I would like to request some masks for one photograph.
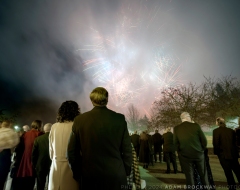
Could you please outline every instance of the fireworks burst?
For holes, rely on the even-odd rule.
[[[84,63],[85,68],[84,71],[88,73],[96,82],[104,86],[110,91],[112,100],[116,106],[124,107],[130,103],[139,103],[145,99],[144,94],[149,94],[150,90],[154,89],[152,95],[159,91],[161,88],[174,85],[179,82],[179,76],[178,74],[180,69],[179,60],[166,51],[160,43],[162,38],[160,38],[162,23],[155,24],[159,19],[161,11],[160,8],[155,6],[153,9],[149,9],[144,3],[138,3],[137,7],[128,4],[127,8],[123,6],[119,12],[119,16],[115,25],[110,27],[110,35],[92,28],[90,34],[92,42],[81,49],[78,50],[81,52],[86,51],[91,53]]]

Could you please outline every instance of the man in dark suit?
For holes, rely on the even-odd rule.
[[[131,141],[134,147],[134,148],[138,159],[139,155],[139,145],[140,147],[139,140],[139,134],[138,136],[137,131],[135,131],[134,134],[131,135]]]
[[[46,182],[46,178],[49,174],[50,169],[51,165],[51,160],[49,154],[49,135],[51,128],[52,124],[50,123],[48,123],[44,125],[44,132],[46,133],[36,138],[34,142],[32,153],[32,160],[33,168],[35,169],[37,178],[37,190],[44,190]]]
[[[177,172],[177,168],[176,157],[175,150],[176,152],[173,140],[173,133],[171,132],[171,128],[167,128],[165,133],[161,136],[163,136],[163,153],[166,161],[167,167],[167,169],[165,173],[169,174],[170,172],[170,162],[172,162],[175,175]]]
[[[218,157],[221,165],[224,171],[229,187],[229,189],[236,189],[235,185],[236,185],[233,175],[232,171],[234,172],[237,178],[239,183],[240,183],[240,168],[238,160],[238,152],[236,144],[236,135],[233,129],[227,128],[224,119],[220,117],[216,119],[216,123],[219,127],[213,130],[213,142],[214,152]]]
[[[197,123],[193,123],[191,119],[190,114],[186,112],[183,112],[180,117],[182,121],[182,123],[174,128],[174,142],[177,149],[180,162],[181,166],[186,178],[187,189],[193,189],[191,188],[195,185],[194,182],[193,171],[194,171],[193,167],[195,165],[200,177],[201,181],[203,185],[208,185],[208,182],[206,168],[204,160],[204,149],[205,151],[207,145],[207,141],[205,136],[199,125]]]
[[[238,153],[240,157],[240,116],[238,119],[238,124],[239,126],[235,129],[236,135],[236,144],[238,148]]]
[[[154,158],[156,163],[157,161],[157,153],[159,153],[159,162],[162,162],[162,155],[161,157],[162,151],[162,143],[163,145],[162,139],[162,135],[157,131],[159,130],[155,130],[155,133],[152,137],[154,145]]]
[[[72,133],[69,141],[68,150],[68,158],[70,166],[73,172],[73,177],[82,184],[81,190],[93,190],[97,189],[112,190],[121,190],[129,188],[127,185],[127,176],[130,175],[132,162],[132,151],[131,140],[128,131],[124,115],[120,114],[108,109],[106,106],[108,101],[108,94],[107,90],[101,87],[97,87],[90,93],[90,98],[94,107],[93,109],[76,117],[72,129]]]

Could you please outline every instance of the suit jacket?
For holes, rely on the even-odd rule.
[[[214,154],[215,154],[222,157],[226,159],[233,159],[238,157],[238,153],[236,143],[236,135],[234,131],[234,130],[231,129],[226,127],[219,127],[213,130],[213,138]]]
[[[51,160],[49,154],[49,132],[46,133],[36,138],[34,142],[32,153],[32,162],[33,166],[36,170],[37,172],[44,171],[49,171],[50,169],[51,164]]]
[[[160,151],[158,150],[162,151],[162,143],[163,145],[162,139],[162,135],[159,133],[154,133],[156,134],[152,135],[152,137],[154,145],[154,151]]]
[[[239,146],[240,148],[240,128],[239,127],[235,129],[236,135],[236,140],[237,146]]]
[[[187,158],[193,159],[197,159],[202,156],[207,145],[207,141],[205,136],[199,125],[197,123],[193,123],[185,121],[186,122],[183,122],[179,125],[175,127],[174,128],[174,143],[177,149],[178,153]]]
[[[169,132],[165,133],[162,135],[163,139],[163,152],[175,152],[175,148],[173,138],[173,134],[172,132]]]
[[[131,142],[124,116],[108,109],[107,107],[94,107],[92,110],[76,117],[72,129],[73,134],[70,139],[68,147],[68,159],[75,178],[79,178],[79,171],[81,171],[82,179],[82,189],[101,189],[118,190],[123,189],[122,185],[127,185],[126,176],[130,175],[132,162],[132,151]],[[78,162],[82,162],[80,166]],[[78,169],[74,168],[81,167]]]

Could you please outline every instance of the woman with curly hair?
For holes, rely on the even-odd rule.
[[[48,190],[56,190],[60,189],[63,190],[67,190],[71,189],[72,190],[79,189],[78,182],[73,179],[73,175],[68,163],[66,156],[67,147],[70,134],[72,130],[73,121],[76,116],[80,114],[80,110],[78,104],[74,101],[67,101],[63,102],[58,111],[57,119],[56,123],[52,125],[51,131],[49,135],[49,147],[50,157],[52,161],[49,177],[49,181]]]

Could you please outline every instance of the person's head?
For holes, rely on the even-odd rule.
[[[90,95],[90,99],[93,105],[95,106],[102,107],[107,105],[108,101],[108,92],[105,88],[101,87],[98,87],[94,89],[93,90]]]
[[[166,127],[164,131],[165,133],[170,132],[171,132],[171,127]]]
[[[42,121],[40,120],[34,120],[31,125],[31,128],[34,129],[35,129],[40,131],[42,126]]]
[[[136,134],[137,134],[137,130],[133,133]]]
[[[62,103],[58,111],[57,118],[57,122],[64,123],[62,122],[69,121],[73,121],[75,117],[79,115],[80,113],[80,109],[78,105],[75,101],[73,101],[69,100],[71,101],[66,101]]]
[[[185,121],[192,122],[190,114],[188,112],[184,112],[182,113],[181,113],[180,117],[183,123]]]
[[[225,120],[223,118],[219,117],[217,118],[216,119],[216,125],[218,125],[220,127],[226,127]]]
[[[1,124],[1,127],[4,128],[11,128],[12,124],[12,122],[8,120],[3,120]]]
[[[24,128],[19,128],[21,129],[17,132],[19,136],[20,137],[26,132],[22,129]]]
[[[52,125],[52,123],[48,123],[46,124],[45,124],[43,129],[45,133],[50,132]]]
[[[155,130],[155,133],[158,133],[158,130]]]
[[[143,140],[148,140],[148,136],[146,132],[147,131],[142,131],[142,133],[140,135],[140,139]]]
[[[29,132],[30,128],[28,125],[24,125],[23,127],[23,131],[27,132],[28,130]]]

